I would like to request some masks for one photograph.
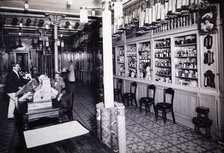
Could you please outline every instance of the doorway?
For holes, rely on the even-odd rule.
[[[22,71],[26,71],[29,72],[28,61],[28,53],[16,53],[16,63],[20,64],[21,69]]]

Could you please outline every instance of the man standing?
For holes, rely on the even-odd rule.
[[[9,99],[8,115],[8,119],[13,118],[14,118],[14,111],[16,106],[17,108],[17,101],[16,92],[21,88],[23,84],[22,82],[22,78],[19,74],[20,69],[21,69],[19,64],[12,63],[14,64],[10,65],[12,66],[12,70],[8,73],[7,77],[6,88],[7,95],[9,96],[10,100]]]

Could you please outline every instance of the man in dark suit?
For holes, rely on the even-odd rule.
[[[6,87],[6,91],[10,99],[9,101],[8,114],[8,118],[11,119],[9,118],[14,118],[14,111],[16,106],[17,108],[17,101],[16,92],[22,87],[25,82],[23,82],[24,79],[19,74],[20,69],[21,69],[19,64],[12,63],[14,64],[10,65],[12,66],[12,70],[8,73],[7,78]]]
[[[51,87],[58,91],[58,93],[55,99],[53,100],[56,102],[55,105],[55,106],[59,106],[56,103],[58,103],[60,107],[67,107],[68,103],[67,105],[66,95],[65,97],[66,92],[65,87],[65,83],[63,79],[62,79],[60,74],[59,72],[55,72],[55,76],[54,79],[51,79]]]

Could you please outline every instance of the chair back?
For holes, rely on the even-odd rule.
[[[169,99],[171,104],[173,105],[174,95],[174,90],[171,88],[168,88],[164,89],[164,101],[165,103],[169,101],[166,100]]]
[[[136,94],[137,84],[136,82],[132,82],[130,88],[130,93]]]
[[[154,101],[155,99],[155,93],[156,89],[155,85],[148,85],[147,93],[147,97],[148,97],[152,94],[150,94],[151,90],[153,93],[151,99],[152,97]]]

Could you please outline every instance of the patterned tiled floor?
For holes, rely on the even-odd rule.
[[[217,153],[221,153],[221,150],[219,150],[215,141],[215,138],[210,138],[208,139],[202,136],[195,134],[194,130],[178,123],[176,124],[169,120],[165,125],[161,117],[156,123],[154,114],[150,113],[146,115],[144,111],[140,112],[139,109],[134,106],[130,106],[126,108],[126,127],[127,149],[127,153],[149,153],[147,152],[157,153],[208,153],[212,152]],[[74,110],[76,115],[82,120],[83,124],[90,129],[95,133],[96,128],[95,119],[95,101],[91,94],[87,94],[90,92],[89,88],[76,88],[80,90],[75,90],[75,92],[78,93],[77,99]]]
[[[148,152],[156,153],[221,153],[221,150],[218,149],[214,138],[207,139],[202,136],[199,137],[193,130],[187,127],[180,124],[174,124],[169,119],[165,125],[160,117],[156,123],[154,115],[155,114],[149,113],[146,115],[144,111],[140,112],[139,113],[139,109],[134,106],[130,106],[125,110],[126,116],[126,123],[127,153],[150,153]],[[95,106],[97,102],[95,97],[92,93],[90,86],[84,86],[81,84],[77,84],[69,89],[75,93],[75,98],[73,112],[74,119],[78,120],[86,127],[90,130],[93,135],[97,134],[96,133],[96,116],[95,118],[96,111]],[[11,150],[18,150],[15,144],[20,142],[15,141],[18,136],[17,132],[14,128],[10,130],[7,130],[15,126],[13,122],[9,122],[7,126],[1,126],[5,123],[2,123],[2,116],[0,116],[0,151],[1,153],[14,152]],[[69,152],[74,152],[71,148]],[[56,151],[59,152],[64,152],[62,151]],[[6,139],[1,139],[4,137]]]
[[[156,123],[155,119],[154,114],[150,113],[149,112],[147,116],[144,111],[140,113],[138,108],[134,107],[130,107],[126,108],[126,115],[127,137],[127,148],[128,152],[139,153],[151,152],[162,153],[171,153],[175,152],[188,153],[208,153],[212,152],[221,153],[221,150],[218,149],[214,138],[208,139],[202,136],[195,134],[194,130],[180,124],[179,123],[175,124],[171,121],[169,119],[165,125],[161,117]]]

